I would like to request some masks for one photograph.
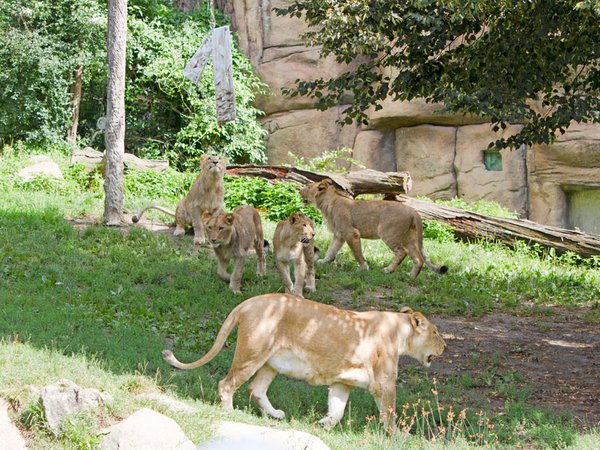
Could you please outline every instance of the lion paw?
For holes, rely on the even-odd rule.
[[[194,245],[202,246],[206,245],[206,241],[205,238],[194,238],[194,242],[193,240]]]
[[[269,415],[273,418],[278,420],[282,420],[285,418],[285,414],[284,411],[280,410],[273,410]]]
[[[325,259],[318,259],[316,262],[321,265],[324,264],[328,263],[329,261]]]
[[[325,428],[328,429],[333,428],[337,423],[336,419],[335,421],[331,416],[325,416],[324,418],[319,421],[319,424]]]

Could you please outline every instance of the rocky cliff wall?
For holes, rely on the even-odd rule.
[[[273,93],[258,99],[258,104],[266,113],[262,123],[269,132],[267,150],[270,162],[276,164],[294,161],[289,153],[309,158],[319,155],[324,151],[344,146],[353,147],[353,158],[370,168],[385,171],[409,171],[413,179],[413,194],[446,199],[458,196],[470,201],[482,198],[494,200],[526,217],[549,225],[579,227],[591,231],[591,224],[600,220],[600,125],[574,126],[554,144],[510,151],[505,149],[498,155],[486,155],[484,151],[488,143],[500,136],[481,118],[443,113],[439,106],[422,101],[402,102],[385,101],[381,110],[369,112],[369,126],[340,126],[335,122],[340,118],[344,105],[322,112],[313,107],[311,100],[303,97],[288,98],[281,95],[281,88],[295,86],[295,80],[335,76],[353,67],[337,64],[332,58],[320,59],[318,48],[306,48],[299,36],[307,27],[302,19],[277,16],[271,9],[289,4],[287,0],[218,0],[219,7],[230,16],[241,46]],[[519,127],[515,125],[502,133],[514,133]],[[489,166],[488,157],[495,162]]]

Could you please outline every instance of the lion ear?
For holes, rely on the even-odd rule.
[[[427,330],[428,326],[428,322],[426,318],[422,313],[418,312],[415,312],[411,313],[411,323],[412,325],[414,330],[421,332]]]
[[[300,218],[300,212],[296,211],[290,215],[290,223],[293,224],[297,222]]]
[[[318,191],[322,191],[326,189],[333,184],[331,180],[332,179],[327,178],[323,180],[319,183]]]
[[[406,306],[405,306],[401,308],[400,313],[413,313],[413,311],[410,307]]]
[[[210,156],[206,153],[202,154],[202,155],[200,159],[203,162]]]
[[[234,215],[231,213],[227,214],[226,214],[224,222],[230,225],[233,223],[234,219]]]
[[[202,214],[201,218],[204,223],[208,222],[212,216],[212,214],[210,212],[206,211],[205,210]]]

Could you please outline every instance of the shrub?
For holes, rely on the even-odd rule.
[[[232,209],[236,206],[243,204],[249,204],[263,211],[266,218],[272,221],[279,221],[288,218],[291,213],[298,210],[302,211],[310,217],[317,223],[322,223],[322,215],[312,206],[308,205],[304,205],[296,185],[284,182],[278,183],[272,183],[260,178],[233,177],[225,176],[225,204],[228,209]]]
[[[219,126],[216,119],[215,95],[211,60],[207,65],[197,86],[184,77],[182,72],[188,60],[195,52],[209,29],[208,17],[204,10],[193,14],[184,14],[169,8],[161,17],[154,20],[143,17],[132,16],[129,25],[129,44],[128,67],[129,81],[127,85],[128,129],[127,146],[138,148],[141,156],[166,158],[178,169],[189,170],[197,167],[197,159],[204,153],[214,152],[228,156],[233,163],[266,162],[264,142],[266,132],[256,118],[263,113],[253,106],[256,94],[264,90],[265,85],[260,82],[251,64],[234,44],[232,50],[236,105],[236,120]]]

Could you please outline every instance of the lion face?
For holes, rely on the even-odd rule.
[[[409,314],[412,328],[414,333],[412,338],[408,346],[410,355],[422,363],[425,367],[429,367],[434,358],[440,356],[443,352],[446,345],[444,340],[438,331],[437,327],[432,323],[420,312],[412,312],[409,307],[400,311]]]
[[[311,243],[314,239],[315,234],[314,225],[311,219],[300,211],[294,213],[290,216],[289,221],[292,227],[293,235],[298,237],[299,235],[300,241],[303,245],[307,245]]]
[[[300,194],[306,204],[316,204],[317,197],[331,187],[333,187],[333,182],[329,179],[324,179],[323,181],[310,183],[306,185],[300,190]]]
[[[204,154],[201,159],[201,167],[202,171],[221,177],[223,176],[225,171],[228,160],[226,157],[218,156],[213,156]]]
[[[205,221],[205,226],[207,238],[210,244],[214,247],[224,246],[230,243],[234,228],[233,226],[234,218],[233,214],[229,213],[211,215],[206,213],[202,216]]]

